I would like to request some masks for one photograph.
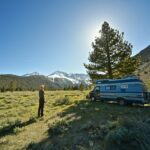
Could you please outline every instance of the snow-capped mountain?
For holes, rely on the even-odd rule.
[[[77,73],[75,74],[70,74],[70,77],[74,79],[79,81],[80,84],[81,82],[87,84],[91,84],[89,76],[86,74],[81,74]]]
[[[22,75],[26,77],[30,76],[41,75],[40,73],[36,72],[31,72],[33,73],[29,73]]]
[[[89,85],[90,83],[90,79],[88,75],[87,74],[73,73],[75,74],[71,73],[69,74],[65,72],[60,71],[56,71],[52,73],[47,76],[48,75],[43,75],[37,72],[29,73],[26,74],[21,77],[39,77],[43,79],[43,80],[47,80],[51,86],[51,84],[52,84],[57,86],[61,88],[68,87],[72,86],[77,85],[77,86],[81,84],[81,83],[85,85]]]
[[[64,81],[68,81],[72,83],[73,84],[78,84],[82,83],[85,84],[89,84],[90,83],[89,79],[90,80],[89,76],[86,74],[76,74],[78,73],[74,74],[69,74],[61,71],[57,71],[53,73],[49,75],[48,74],[48,78],[52,80],[54,82],[59,79],[63,80]]]
[[[55,79],[67,80],[73,83],[74,84],[79,84],[79,81],[74,79],[69,76],[70,75],[64,72],[57,71],[47,76],[54,82],[55,82]]]

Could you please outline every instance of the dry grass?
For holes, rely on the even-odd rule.
[[[96,102],[92,103],[85,99],[85,97],[88,91],[50,91],[46,92],[45,97],[46,101],[44,110],[45,114],[44,118],[37,118],[38,100],[38,92],[37,91],[33,92],[12,92],[0,93],[0,150],[8,150],[33,149],[38,150],[45,149],[52,149],[58,150],[62,149],[67,150],[67,149],[72,150],[103,149],[106,137],[110,130],[113,130],[117,125],[120,119],[126,119],[142,121],[147,120],[149,117],[150,111],[149,107],[141,107],[137,106],[123,107],[116,104],[111,104]]]

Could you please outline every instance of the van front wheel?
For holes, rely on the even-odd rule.
[[[117,102],[122,106],[126,104],[125,101],[126,100],[121,99]]]
[[[93,95],[93,97],[91,97],[91,101],[94,102],[92,101],[96,101],[96,99]]]

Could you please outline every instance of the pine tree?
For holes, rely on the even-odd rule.
[[[112,28],[111,28],[107,22],[104,22],[100,31],[99,30],[100,36],[96,38],[94,42],[92,44],[93,50],[89,55],[89,61],[92,63],[88,64],[84,64],[84,65],[88,71],[87,71],[92,80],[94,79],[109,78],[111,79],[121,77],[123,76],[132,74],[138,66],[138,60],[135,58],[131,57],[132,51],[132,45],[123,39],[124,37],[124,33],[119,33],[119,31]]]
[[[16,81],[12,81],[11,80],[10,85],[9,87],[10,91],[12,91],[12,92],[16,90]]]
[[[84,86],[82,82],[79,87],[79,90],[82,91],[84,90]]]
[[[1,89],[1,92],[5,92],[5,88],[4,85]]]

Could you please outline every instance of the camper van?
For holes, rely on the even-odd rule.
[[[129,77],[124,77],[126,78],[112,80],[112,79],[101,80],[97,80],[96,83],[95,88],[90,92],[88,97],[89,97],[91,101],[101,100],[102,101],[115,101],[119,103],[121,105],[136,103],[145,104],[150,102],[150,95],[146,87],[142,81],[143,80],[141,80],[135,76],[131,76]]]

